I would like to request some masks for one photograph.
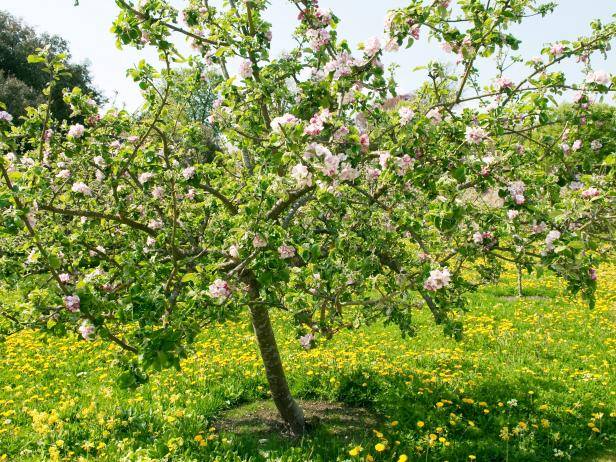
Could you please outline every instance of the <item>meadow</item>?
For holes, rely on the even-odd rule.
[[[121,388],[117,382],[116,347],[98,342],[79,341],[76,335],[59,338],[28,331],[10,336],[0,347],[0,461],[160,461],[475,461],[615,460],[616,434],[616,266],[601,268],[598,303],[594,310],[565,294],[556,278],[525,278],[526,298],[516,298],[514,272],[504,276],[503,285],[486,287],[471,297],[471,310],[464,315],[465,333],[461,342],[445,337],[423,310],[417,312],[418,336],[403,339],[395,328],[376,325],[344,333],[310,351],[304,351],[292,334],[284,335],[281,318],[275,319],[280,345],[293,391],[304,403],[312,429],[302,440],[281,435],[268,396],[262,367],[247,319],[208,328],[200,335],[193,354],[181,364],[183,369],[152,372],[148,382],[134,389]]]

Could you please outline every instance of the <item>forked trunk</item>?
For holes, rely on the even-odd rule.
[[[264,365],[269,386],[273,400],[282,418],[288,425],[293,433],[300,436],[305,430],[305,424],[303,412],[291,395],[283,368],[274,333],[268,311],[266,307],[252,305],[250,309],[251,318],[261,355]]]

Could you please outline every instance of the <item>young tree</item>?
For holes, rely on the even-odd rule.
[[[36,150],[26,155],[4,154],[1,165],[4,232],[26,236],[24,249],[29,255],[24,273],[45,266],[60,290],[39,290],[32,299],[33,325],[52,330],[74,325],[86,340],[98,335],[137,355],[142,367],[178,367],[191,341],[205,324],[249,310],[273,399],[284,420],[296,434],[305,431],[304,415],[289,391],[270,318],[270,309],[281,309],[291,313],[301,345],[308,349],[342,329],[353,329],[378,320],[398,324],[403,335],[414,333],[413,312],[423,302],[448,335],[462,335],[456,313],[465,309],[465,295],[496,271],[499,257],[524,246],[540,246],[540,252],[524,251],[524,266],[553,269],[592,303],[597,267],[613,215],[613,153],[596,126],[611,121],[601,118],[581,124],[595,96],[612,91],[615,79],[591,66],[593,55],[608,52],[616,25],[593,22],[591,36],[545,46],[540,57],[526,61],[528,76],[513,83],[505,73],[520,42],[508,27],[532,15],[545,15],[554,5],[537,6],[533,0],[461,1],[457,2],[410,0],[408,6],[387,14],[384,38],[370,37],[356,54],[336,33],[337,16],[319,8],[316,0],[292,0],[299,13],[295,49],[280,57],[270,56],[271,27],[263,18],[267,0],[233,1],[219,9],[202,0],[192,0],[181,14],[164,0],[148,0],[139,4],[116,0],[121,10],[113,28],[121,44],[157,47],[164,65],[161,72],[143,62],[131,73],[144,92],[145,110],[137,121],[124,111],[111,110],[102,116],[80,91],[66,93],[66,100],[88,125],[43,120],[42,111],[33,112],[21,128],[12,127],[7,113],[2,113],[2,150],[41,140]],[[197,51],[187,62],[198,76],[206,65],[223,75],[210,120],[222,135],[222,148],[210,149],[192,135],[201,121],[177,118],[178,100],[170,107],[170,94],[178,95],[179,72],[172,67],[179,58],[170,35],[186,35]],[[428,34],[458,59],[454,72],[435,62],[427,63],[428,79],[411,97],[398,97],[396,81],[380,65],[381,55],[412,44]],[[567,95],[575,91],[575,126],[565,125],[560,133],[545,131],[558,120],[554,97]],[[557,68],[560,61],[577,59],[587,78],[581,83],[569,82]],[[493,80],[478,74],[478,63],[488,58],[497,63]]]

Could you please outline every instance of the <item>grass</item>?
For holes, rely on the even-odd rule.
[[[285,335],[283,319],[276,319],[282,352],[294,394],[307,402],[312,431],[300,440],[279,434],[248,321],[229,323],[202,332],[194,355],[183,363],[182,371],[153,372],[148,383],[132,391],[116,386],[115,347],[97,342],[89,343],[72,338],[47,337],[32,331],[12,336],[0,348],[0,461],[79,460],[139,461],[390,461],[469,461],[616,460],[616,316],[616,266],[602,269],[598,304],[594,311],[564,294],[555,278],[525,280],[528,298],[514,299],[515,282],[513,273],[505,277],[504,286],[486,288],[472,297],[472,308],[465,318],[465,337],[460,343],[445,337],[424,313],[418,313],[419,335],[403,340],[394,328],[375,325],[356,332],[346,332],[318,348],[305,353],[291,335]]]

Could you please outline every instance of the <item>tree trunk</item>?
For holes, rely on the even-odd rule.
[[[297,435],[301,435],[305,430],[305,424],[303,412],[297,403],[293,398],[290,392],[280,357],[274,333],[267,308],[263,306],[252,305],[250,309],[251,318],[261,355],[265,368],[267,378],[272,397],[277,408],[282,418],[289,426],[292,432]]]
[[[517,287],[518,297],[523,297],[523,293],[522,278],[523,278],[522,267],[519,265],[517,265]]]

